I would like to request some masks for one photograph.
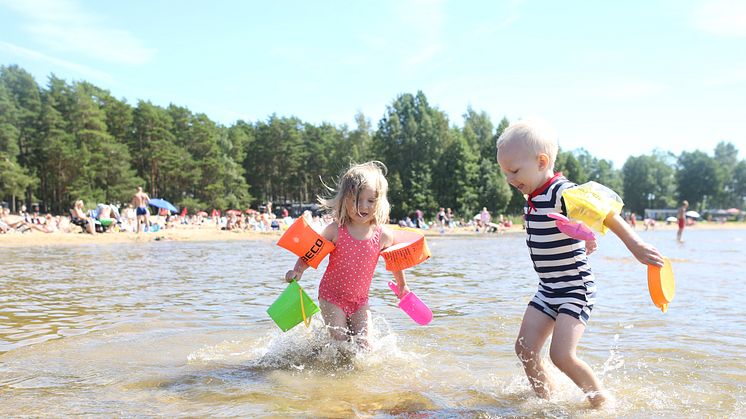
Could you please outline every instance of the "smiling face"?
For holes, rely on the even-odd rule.
[[[366,186],[360,189],[359,194],[352,192],[347,193],[345,199],[345,209],[347,214],[351,221],[359,223],[370,223],[375,218],[378,199],[378,193],[372,188]]]
[[[537,155],[528,147],[523,143],[519,141],[510,141],[500,146],[497,153],[497,161],[509,184],[517,188],[522,193],[527,195],[533,192],[553,176],[552,171],[549,166],[549,157],[543,153]]]

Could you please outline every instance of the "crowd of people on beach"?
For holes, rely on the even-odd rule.
[[[46,233],[85,233],[93,235],[103,233],[145,233],[177,228],[214,228],[219,230],[237,232],[280,232],[286,230],[299,215],[305,217],[310,225],[322,229],[332,221],[331,215],[305,209],[292,215],[288,207],[275,208],[270,201],[256,209],[250,208],[243,210],[230,209],[226,211],[212,209],[210,213],[200,210],[190,214],[185,207],[179,212],[150,206],[150,198],[139,186],[127,205],[98,203],[94,208],[88,208],[83,200],[76,200],[66,214],[40,213],[39,206],[34,204],[30,212],[23,203],[15,214],[7,206],[0,209],[0,234],[41,232]],[[512,220],[502,215],[495,221],[485,206],[476,216],[465,219],[457,217],[451,208],[440,207],[428,221],[424,211],[417,209],[402,219],[389,221],[402,227],[427,230],[436,228],[441,234],[457,229],[471,230],[479,233],[500,233],[513,225]]]

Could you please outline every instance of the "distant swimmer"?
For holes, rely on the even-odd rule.
[[[686,213],[689,204],[687,200],[684,200],[678,210],[677,215],[678,228],[677,235],[677,240],[679,243],[683,243],[682,235],[686,224]]]

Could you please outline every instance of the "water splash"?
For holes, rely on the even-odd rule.
[[[242,365],[254,370],[277,370],[331,372],[351,371],[357,369],[365,369],[385,365],[407,364],[426,356],[403,351],[399,347],[397,334],[393,332],[383,317],[373,317],[370,327],[370,338],[367,347],[360,346],[359,341],[353,337],[350,341],[337,341],[332,338],[322,320],[317,316],[311,321],[310,328],[296,327],[285,333],[275,330],[257,340],[247,340],[225,341],[218,344],[203,347],[188,355],[189,363]]]

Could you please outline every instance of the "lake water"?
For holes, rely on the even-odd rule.
[[[269,241],[223,242],[157,242],[133,244],[0,248],[0,416],[94,415],[99,416],[256,416],[393,417],[597,417],[575,385],[554,369],[560,390],[548,401],[534,397],[512,349],[526,303],[535,291],[537,282],[522,235],[493,236],[429,238],[433,258],[407,272],[410,286],[434,311],[435,317],[429,326],[418,326],[399,310],[385,282],[391,277],[380,261],[370,294],[376,338],[369,353],[348,354],[329,344],[319,316],[315,316],[310,329],[300,326],[283,335],[264,312],[285,286],[281,278],[295,258]],[[616,399],[615,409],[600,412],[603,417],[738,417],[746,407],[746,289],[741,282],[746,271],[746,230],[688,230],[684,245],[676,244],[672,230],[640,233],[673,260],[677,294],[665,315],[650,302],[645,267],[634,261],[614,235],[601,238],[599,251],[590,257],[600,293],[589,326],[578,350]],[[315,300],[321,271],[308,270],[301,283]]]

